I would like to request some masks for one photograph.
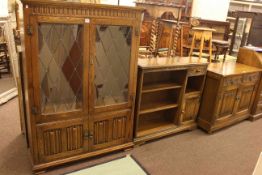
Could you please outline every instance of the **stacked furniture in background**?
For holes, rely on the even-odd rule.
[[[143,9],[138,8],[56,1],[39,1],[23,0],[24,18],[24,28],[25,34],[21,33],[24,39],[23,46],[25,50],[23,62],[26,112],[26,135],[28,140],[34,171],[39,171],[69,162],[127,148],[133,146],[133,129],[134,107],[136,91],[136,82],[138,47],[140,37],[139,33],[142,13]]]

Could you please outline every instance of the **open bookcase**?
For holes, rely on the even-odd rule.
[[[183,65],[174,65],[168,68],[164,66],[155,67],[139,66],[138,79],[136,104],[135,115],[136,121],[134,134],[135,136],[135,143],[145,142],[146,141],[157,138],[184,130],[188,130],[193,129],[196,125],[195,120],[198,110],[200,104],[200,100],[205,79],[206,70],[207,66],[195,67],[190,66],[190,62],[188,62]],[[166,58],[158,58],[162,60]],[[155,62],[151,60],[150,62]]]
[[[180,101],[181,101],[181,92],[185,89],[186,76],[187,70],[169,70],[165,71],[149,72],[144,74],[143,79],[142,92],[141,96],[140,109],[138,113],[138,128],[137,136],[144,136],[155,132],[160,130],[164,130],[168,128],[177,127],[177,113]]]

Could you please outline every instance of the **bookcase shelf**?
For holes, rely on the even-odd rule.
[[[152,92],[165,90],[174,89],[182,88],[182,86],[176,83],[169,82],[165,82],[163,83],[153,84],[145,85],[142,90],[142,93],[147,93]]]
[[[178,107],[178,104],[174,104],[171,100],[171,102],[162,102],[154,103],[143,105],[141,106],[139,114],[141,115],[142,114],[150,113],[159,111],[169,109]]]

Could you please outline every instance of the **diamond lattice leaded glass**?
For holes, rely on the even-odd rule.
[[[40,78],[41,100],[41,113],[50,113],[72,111],[81,108],[82,104],[82,90],[83,68],[83,26],[79,25],[71,24],[70,25],[64,24],[39,24],[38,30],[39,40],[39,60]]]
[[[129,69],[130,67],[131,50],[132,28],[128,26],[118,26],[100,25],[96,25],[96,41],[95,46],[96,50],[95,69],[94,91],[95,93],[95,106],[104,106],[118,104],[127,102],[128,98]]]

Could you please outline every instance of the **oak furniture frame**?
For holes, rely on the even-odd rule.
[[[133,121],[136,86],[137,61],[140,33],[140,29],[141,17],[143,9],[139,8],[126,7],[58,1],[30,0],[23,0],[24,24],[24,29],[25,33],[22,37],[24,52],[23,61],[26,113],[26,119],[27,135],[34,172],[38,172],[51,167],[74,161],[107,153],[114,151],[128,148],[133,146]],[[95,52],[99,47],[105,33],[116,28],[118,28],[115,33],[121,33],[120,39],[126,37],[125,43],[131,51],[123,55],[129,55],[128,60],[123,63],[127,66],[126,71],[127,78],[123,93],[123,98],[112,101],[111,97],[107,102],[105,98],[98,99],[101,94],[101,90],[105,87],[106,83],[101,85],[97,83],[99,60],[101,51]],[[64,61],[63,66],[58,69],[60,74],[54,74],[66,76],[64,81],[68,81],[71,88],[70,93],[75,94],[74,103],[66,103],[59,106],[49,105],[49,97],[53,95],[57,97],[50,89],[49,76],[39,77],[40,74],[49,75],[48,72],[39,71],[43,68],[43,61],[47,60],[47,56],[42,57],[43,52],[39,49],[58,41],[54,37],[50,37],[54,41],[50,42],[49,34],[55,33],[60,36],[64,43],[60,43],[57,47],[72,48],[65,52],[70,54],[66,59],[72,60],[69,62]],[[78,74],[81,78],[67,80],[70,69],[73,72],[77,70]],[[79,62],[80,67],[70,68],[75,62],[72,58],[77,59],[83,58]],[[65,44],[70,42],[66,36],[74,37],[74,41],[71,46]],[[42,33],[49,27],[53,32],[48,33]],[[61,34],[62,30],[63,32],[70,31],[71,35]],[[115,63],[114,61],[103,68],[108,68]],[[57,93],[64,90],[68,86],[64,86]],[[58,98],[66,98],[67,93],[64,93],[65,97],[61,96]],[[77,83],[80,90],[74,88]],[[118,72],[119,77],[125,73]],[[55,47],[50,47],[48,51],[52,50]],[[50,59],[56,56],[51,54]],[[53,91],[57,90],[54,85]],[[117,52],[110,52],[111,55]],[[55,28],[59,32],[53,31]],[[53,104],[60,100],[55,100]],[[80,53],[83,55],[75,56]],[[60,51],[60,55],[64,53]],[[50,66],[48,69],[52,70]],[[116,81],[112,79],[111,82]]]

